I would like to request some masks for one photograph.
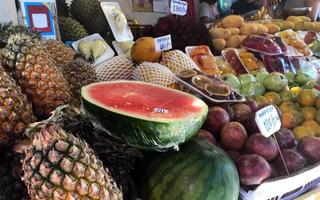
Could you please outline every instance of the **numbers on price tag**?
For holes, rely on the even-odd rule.
[[[266,137],[269,137],[279,130],[281,127],[281,121],[277,110],[274,106],[270,105],[256,112],[255,116],[255,120],[258,127],[262,135]]]
[[[171,13],[176,15],[183,16],[187,14],[187,11],[188,3],[184,1],[178,0],[172,0],[171,2],[170,11]]]
[[[158,51],[164,51],[172,49],[172,46],[171,35],[167,35],[165,36],[160,37],[156,38],[155,39],[155,50]]]

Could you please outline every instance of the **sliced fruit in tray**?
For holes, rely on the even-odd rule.
[[[242,47],[251,51],[257,52],[270,55],[279,55],[284,53],[281,48],[277,43],[267,36],[262,36],[250,35],[243,41],[241,47]]]
[[[212,103],[220,103],[237,102],[241,102],[245,101],[245,98],[231,88],[231,86],[225,82],[220,80],[214,76],[208,75],[195,69],[187,69],[189,70],[184,70],[177,74],[176,78],[178,82],[182,85],[185,91],[192,91],[196,93],[196,95],[203,99],[207,100]]]
[[[216,64],[215,59],[210,50],[208,46],[204,45],[199,45],[201,46],[192,46],[186,47],[186,54],[195,62],[202,72],[203,72],[210,75],[219,75],[220,72]]]
[[[239,50],[236,50],[236,52],[240,60],[245,67],[251,72],[257,70],[265,68],[263,62],[256,57],[254,53],[249,52],[243,49]]]
[[[222,51],[222,55],[227,62],[229,62],[233,69],[238,75],[248,73],[250,73],[248,69],[243,65],[236,52],[236,49],[232,48],[230,48]]]

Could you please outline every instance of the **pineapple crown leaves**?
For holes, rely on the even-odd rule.
[[[60,138],[66,138],[68,137],[68,133],[64,131],[60,125],[56,123],[56,120],[64,108],[68,106],[68,105],[58,107],[54,112],[53,110],[51,117],[47,119],[40,122],[37,122],[29,125],[29,128],[25,131],[25,135],[29,138],[29,141],[33,143],[36,147],[39,147],[45,145],[44,149],[50,148],[50,147],[54,142]],[[19,147],[22,148],[24,147]]]
[[[0,42],[3,45],[5,45],[7,42],[10,35],[19,33],[23,33],[28,35],[32,38],[36,39],[40,39],[40,33],[35,31],[33,31],[29,28],[23,25],[14,25],[10,22],[8,23],[0,24]],[[1,44],[0,44],[0,48],[2,48]]]

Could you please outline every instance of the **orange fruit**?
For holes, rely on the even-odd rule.
[[[294,127],[294,118],[293,114],[288,112],[289,113],[282,113],[281,120],[281,126],[282,128],[293,129]]]
[[[304,115],[304,119],[307,120],[314,120],[316,112],[317,112],[317,109],[315,107],[307,106],[305,107],[303,107],[302,110],[302,114]]]
[[[267,98],[263,96],[256,96],[258,97],[254,97],[254,98],[257,103],[259,107],[262,106],[267,105],[269,103]]]
[[[316,137],[320,136],[320,126],[317,122],[312,120],[313,121],[305,121],[302,125],[310,128],[315,134],[315,136],[318,136]]]
[[[292,87],[290,90],[290,92],[296,96],[298,96],[302,90],[300,87]]]
[[[319,124],[320,122],[320,110],[318,110],[315,114],[315,122],[316,120]]]
[[[284,102],[280,104],[279,108],[282,113],[289,112],[293,110],[299,111],[301,109],[299,105],[295,103],[291,102]]]
[[[295,135],[296,140],[300,140],[305,137],[310,136],[315,136],[315,134],[309,127],[303,126],[297,126],[297,127],[293,129],[294,137]]]
[[[298,103],[302,106],[313,106],[315,104],[317,97],[313,90],[307,89],[304,90],[299,94],[297,99]]]
[[[320,97],[317,97],[315,104],[316,108],[319,109],[320,107]]]
[[[295,102],[296,100],[296,95],[293,94],[289,91],[282,91],[280,94],[281,99],[283,100],[281,101],[286,101]]]
[[[305,120],[303,115],[302,112],[296,111],[297,110],[292,110],[288,112],[291,113],[293,115],[294,121],[294,126],[298,126],[302,124]]]
[[[279,94],[275,92],[268,92],[264,94],[264,97],[266,97],[269,103],[273,105],[279,105],[281,102],[281,98]]]

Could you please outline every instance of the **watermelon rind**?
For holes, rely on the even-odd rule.
[[[233,162],[227,154],[221,149],[203,139],[198,138],[194,138],[181,146],[180,151],[171,151],[154,156],[148,164],[146,170],[144,170],[144,178],[142,179],[140,188],[143,200],[171,200],[175,199],[184,200],[238,200],[240,185],[237,170]]]
[[[88,86],[82,88],[82,101],[85,112],[105,128],[111,135],[120,139],[130,145],[140,149],[162,151],[177,147],[194,136],[202,126],[207,116],[208,110],[208,106],[201,100],[194,96],[175,90],[174,91],[178,93],[182,93],[198,100],[203,104],[201,111],[191,116],[187,116],[177,119],[158,119],[154,117],[150,119],[142,116],[117,110],[103,105],[91,98],[87,91],[91,88],[89,84]],[[91,85],[100,84],[108,84],[108,82],[93,83]],[[130,81],[131,84],[136,81]],[[122,82],[120,81],[111,81],[114,82]],[[142,83],[146,84],[153,85],[148,83]],[[170,90],[174,89],[164,88]],[[155,87],[161,87],[160,85]]]

